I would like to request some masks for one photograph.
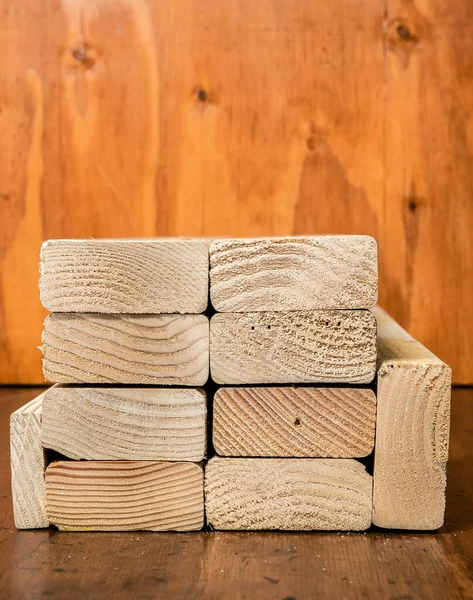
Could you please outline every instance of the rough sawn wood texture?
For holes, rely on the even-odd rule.
[[[206,397],[203,390],[186,388],[118,387],[92,387],[55,385],[44,394],[41,445],[72,459],[103,460],[200,461],[205,457],[206,441]]]
[[[378,344],[377,417],[374,472],[374,496],[373,523],[381,527],[399,529],[430,530],[439,528],[444,523],[446,481],[446,464],[448,457],[450,419],[451,369],[423,346],[417,342],[380,308],[374,310],[378,323]]]
[[[210,291],[211,303],[218,312],[230,312],[329,309],[351,309],[370,308],[376,304],[378,287],[377,246],[375,239],[368,236],[328,236],[321,236],[215,240],[210,247]]]
[[[264,530],[269,529],[292,530],[365,530],[371,525],[372,499],[372,479],[362,464],[352,459],[288,459],[226,458],[214,457],[207,463],[205,477],[206,513],[208,523],[215,529],[230,530]]]
[[[44,473],[46,466],[46,458],[41,443],[41,427],[42,405],[44,394],[42,394],[14,412],[10,419],[10,455],[12,494],[15,526],[19,529],[28,529],[49,527],[49,522],[46,514]]]
[[[220,384],[301,383],[371,383],[376,373],[376,320],[370,312],[365,310],[321,310],[313,311],[234,313],[217,313],[210,320],[210,356],[211,374],[214,381]]]
[[[123,530],[182,531],[198,530],[202,528],[204,519],[203,470],[199,464],[184,462],[173,463],[165,462],[107,461],[57,461],[46,468],[46,487],[48,519],[61,530],[74,531],[119,531]]]
[[[171,238],[150,240],[49,240],[43,244],[41,251],[40,295],[44,307],[53,312],[145,313],[202,313],[208,306],[208,244],[204,240]]]
[[[205,315],[115,315],[54,313],[45,318],[42,349],[44,375],[47,380],[60,383],[108,383],[201,386],[207,381],[209,369],[209,321]]]
[[[235,388],[220,388],[214,396],[213,409],[213,443],[216,453],[222,456],[253,457],[313,457],[350,458],[365,457],[372,452],[374,445],[376,410],[376,397],[373,391],[367,388],[279,387],[239,387]]]

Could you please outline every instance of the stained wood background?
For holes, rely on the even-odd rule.
[[[380,249],[380,301],[413,334],[453,367],[455,383],[473,383],[471,296],[473,289],[473,4],[467,0],[308,0],[174,0],[59,1],[1,0],[0,177],[1,383],[37,383],[42,381],[38,349],[45,312],[40,306],[37,287],[39,247],[46,238],[175,235],[229,235],[240,236],[327,233],[364,233],[376,236]]]

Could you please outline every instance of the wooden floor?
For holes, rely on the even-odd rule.
[[[0,473],[2,494],[0,500],[0,598],[134,598],[166,598],[245,599],[266,598],[279,600],[386,598],[394,599],[429,598],[448,599],[473,597],[473,388],[458,388],[453,391],[450,463],[448,467],[448,491],[446,524],[437,534],[387,533],[377,530],[362,534],[304,533],[300,534],[274,533],[59,533],[53,530],[31,531],[16,531],[13,525],[10,490],[8,427],[10,413],[36,395],[40,388],[1,388],[0,393]]]

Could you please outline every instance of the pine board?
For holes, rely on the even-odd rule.
[[[220,312],[237,312],[330,309],[355,309],[370,308],[376,304],[378,279],[377,264],[377,245],[375,240],[368,236],[328,236],[294,236],[274,238],[215,240],[210,247],[210,296],[213,307]]]
[[[205,476],[206,515],[208,524],[218,530],[265,530],[269,529],[292,530],[365,530],[371,525],[372,499],[372,479],[361,463],[351,459],[289,459],[225,458],[214,457],[207,464]]]
[[[115,315],[54,313],[45,318],[42,349],[44,375],[47,380],[60,383],[107,383],[198,386],[207,382],[209,367],[209,319],[203,315]]]
[[[414,339],[381,309],[375,308],[375,313],[378,323],[378,350],[377,417],[374,474],[374,498],[373,523],[381,527],[401,529],[430,530],[439,528],[444,523],[446,479],[446,464],[448,457],[450,418],[451,373],[450,368]]]
[[[372,381],[376,371],[376,320],[368,310],[336,311],[313,311],[234,313],[218,313],[213,316],[210,323],[210,362],[212,379],[219,384],[302,383],[343,383],[364,384]]]
[[[120,461],[79,461],[57,461],[46,468],[46,486],[47,512],[50,523],[65,531],[114,531],[137,530],[164,531],[189,531],[202,529],[204,517],[203,470],[199,464],[185,463]]]
[[[49,240],[43,244],[41,251],[40,295],[44,307],[53,312],[144,313],[202,313],[208,306],[208,243],[203,240],[170,239],[149,240]]]
[[[206,396],[203,390],[186,388],[114,387],[92,387],[55,385],[45,393],[43,403],[43,415],[41,440],[43,447],[54,450],[71,459],[102,460],[176,461],[200,462],[204,457],[206,449]]]
[[[46,514],[44,473],[46,466],[46,458],[41,443],[41,425],[43,393],[14,412],[10,419],[10,451],[13,507],[15,526],[19,529],[45,528],[50,525]]]
[[[373,391],[367,388],[280,387],[239,387],[235,388],[220,388],[214,396],[213,409],[213,444],[216,452],[221,456],[250,457],[292,457],[355,458],[369,455],[374,447],[376,412],[376,397]]]

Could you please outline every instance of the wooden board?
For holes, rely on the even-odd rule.
[[[188,461],[199,462],[205,457],[207,419],[206,396],[203,390],[186,388],[116,387],[92,387],[55,385],[44,394],[41,445],[72,459],[104,460],[173,461]]]
[[[215,529],[228,530],[263,530],[270,529],[293,530],[366,530],[371,524],[372,500],[372,478],[361,463],[351,459],[286,459],[226,458],[214,457],[207,464],[205,476],[205,497],[207,523]]]
[[[370,388],[273,387],[238,387],[234,388],[220,388],[214,396],[213,409],[213,443],[216,453],[222,456],[251,457],[310,457],[351,458],[364,457],[370,454],[374,447],[376,412],[376,396]]]
[[[217,240],[210,245],[210,296],[213,307],[219,312],[237,312],[328,309],[353,309],[370,308],[376,304],[378,277],[376,240],[367,236],[318,236]]]
[[[374,474],[374,498],[373,523],[381,527],[401,529],[428,530],[439,528],[444,523],[446,476],[446,465],[448,454],[450,419],[451,369],[410,336],[383,311],[377,307],[375,312],[378,323],[378,350],[377,417]]]
[[[203,470],[199,464],[187,463],[120,461],[60,461],[51,463],[46,470],[46,493],[48,518],[52,524],[65,531],[112,531],[135,530],[166,531],[170,530],[181,531],[198,530],[202,528],[204,519]]]
[[[208,302],[208,271],[209,267],[208,244],[202,240],[171,239],[149,240],[50,240],[44,243],[41,250],[40,296],[44,307],[52,312],[140,313],[200,313],[206,310]]]
[[[44,528],[50,525],[46,514],[44,473],[46,466],[46,459],[44,451],[41,445],[41,425],[43,393],[14,412],[10,419],[10,453],[13,505],[15,526],[19,529],[25,529]]]
[[[203,315],[115,315],[54,313],[45,318],[42,349],[44,375],[47,380],[60,383],[109,383],[201,386],[207,381],[209,369],[209,319]]]
[[[376,320],[369,311],[326,311],[313,311],[238,313],[218,313],[213,316],[210,323],[210,362],[212,379],[219,384],[300,383],[368,383],[373,380],[376,368]]]

